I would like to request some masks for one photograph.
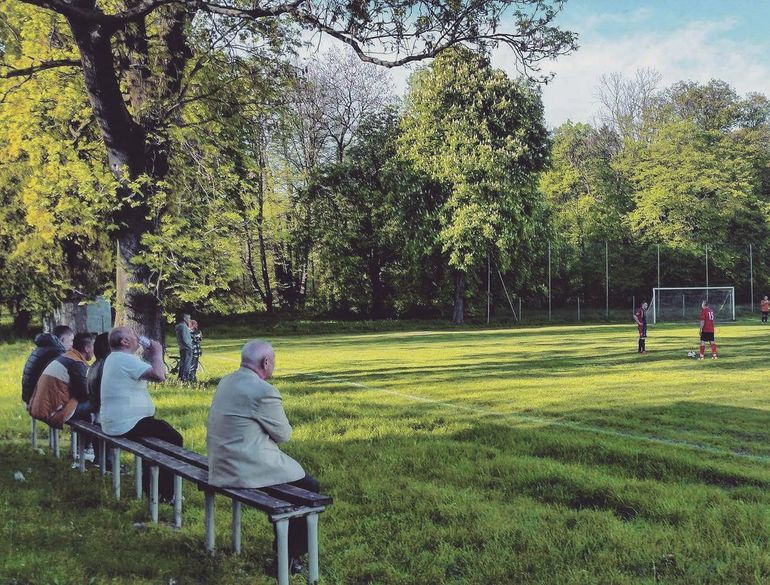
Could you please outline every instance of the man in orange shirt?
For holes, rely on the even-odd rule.
[[[770,300],[768,300],[768,296],[765,296],[760,302],[760,308],[762,316],[761,321],[763,323],[768,323],[768,314],[770,311]]]
[[[40,377],[29,403],[29,411],[31,416],[46,423],[53,428],[61,428],[64,422],[70,419],[91,421],[92,410],[87,391],[87,363],[93,356],[93,336],[89,333],[79,333],[74,336],[72,349],[57,358],[46,367]]]

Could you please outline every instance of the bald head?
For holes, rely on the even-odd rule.
[[[243,346],[241,354],[241,366],[249,369],[255,372],[263,380],[269,379],[272,375],[275,364],[275,356],[273,348],[269,343],[259,340],[252,340]]]
[[[124,351],[135,352],[137,348],[138,344],[135,333],[130,328],[125,326],[115,327],[110,331],[108,339],[110,348],[114,351]]]

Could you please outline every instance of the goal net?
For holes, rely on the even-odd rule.
[[[715,312],[715,320],[720,321],[735,320],[734,287],[675,287],[673,288],[653,288],[653,296],[649,309],[652,314],[652,323],[681,321],[694,322],[699,321],[702,301],[708,300],[710,308]]]

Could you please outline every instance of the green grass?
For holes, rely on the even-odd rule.
[[[287,448],[336,500],[321,518],[322,581],[327,584],[520,583],[770,583],[770,396],[767,389],[769,327],[747,322],[717,328],[721,360],[700,362],[685,357],[698,344],[694,326],[652,327],[647,356],[637,356],[634,326],[606,325],[424,331],[274,337],[278,363],[275,380],[296,433]],[[186,485],[185,527],[177,534],[167,527],[134,528],[134,522],[147,523],[145,504],[128,499],[113,501],[107,483],[92,471],[83,477],[47,455],[32,453],[27,437],[28,420],[19,403],[18,377],[29,347],[27,343],[0,345],[0,503],[3,509],[0,536],[0,583],[201,583],[232,584],[271,583],[271,532],[265,517],[252,511],[245,516],[243,555],[230,554],[227,500],[218,500],[218,554],[210,559],[203,551],[202,495]],[[188,448],[205,451],[205,418],[215,383],[236,365],[242,339],[208,337],[204,350],[205,383],[196,389],[169,384],[153,389],[158,412],[183,432]],[[13,471],[22,470],[28,481],[14,482]]]

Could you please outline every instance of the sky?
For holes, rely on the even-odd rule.
[[[595,90],[602,75],[617,72],[631,78],[639,68],[652,68],[661,74],[664,87],[680,80],[706,82],[713,78],[725,80],[742,95],[748,92],[759,92],[770,96],[770,38],[766,35],[770,22],[770,2],[763,0],[568,0],[557,22],[561,27],[579,33],[577,52],[545,65],[544,69],[555,73],[554,79],[542,89],[548,127],[554,127],[566,121],[591,122],[599,110]],[[511,52],[501,49],[493,55],[493,64],[515,74]]]
[[[766,35],[770,24],[770,0],[568,0],[557,18],[558,26],[579,34],[578,51],[544,64],[543,70],[554,73],[554,79],[542,89],[547,127],[555,127],[568,120],[575,122],[592,122],[599,112],[596,91],[601,75],[616,72],[632,78],[639,68],[654,69],[662,75],[661,85],[665,87],[681,80],[706,82],[713,78],[725,80],[742,95],[751,92],[760,92],[770,97],[770,36]],[[510,50],[500,48],[493,53],[493,64],[516,76],[516,70]],[[396,93],[403,94],[408,76],[413,68],[404,67],[391,70]]]

